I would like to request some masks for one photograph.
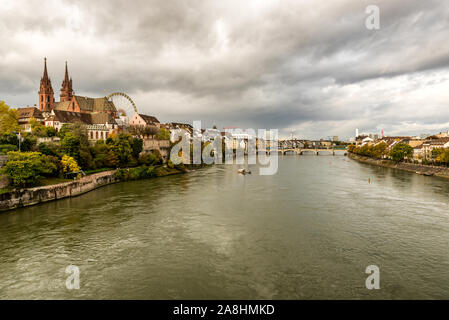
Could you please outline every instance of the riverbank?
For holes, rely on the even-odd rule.
[[[111,170],[90,175],[77,180],[51,185],[31,188],[17,189],[6,192],[0,194],[0,212],[33,205],[50,201],[62,199],[69,197],[75,197],[86,193],[104,186],[120,182],[123,180],[116,176],[117,170]],[[184,171],[175,168],[171,168],[164,166],[156,168],[154,178],[184,173]]]
[[[352,159],[363,163],[390,168],[402,170],[411,172],[422,175],[431,176],[435,176],[444,178],[449,179],[449,168],[445,167],[433,166],[401,162],[399,163],[389,160],[375,159],[358,155],[352,153],[348,153],[348,157]]]

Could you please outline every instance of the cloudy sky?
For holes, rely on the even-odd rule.
[[[301,138],[322,138],[335,135],[345,138],[353,137],[356,127],[362,132],[378,132],[383,129],[386,134],[416,134],[449,130],[449,1],[433,0],[334,0],[330,1],[304,0],[227,0],[183,1],[158,0],[102,1],[44,1],[0,0],[0,99],[15,107],[36,104],[44,57],[48,57],[49,72],[57,100],[64,73],[64,61],[68,60],[70,73],[76,94],[96,97],[115,91],[125,92],[131,96],[141,112],[156,116],[162,121],[189,122],[200,119],[204,126],[279,129],[281,136],[294,135]],[[377,5],[380,9],[380,30],[368,30],[365,25],[368,5]]]

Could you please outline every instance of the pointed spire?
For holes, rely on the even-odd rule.
[[[66,101],[70,101],[73,96],[72,81],[72,80],[73,79],[69,78],[68,69],[68,64],[66,60],[65,67],[65,74],[64,79],[62,83],[61,91],[60,96],[60,100],[61,102]]]
[[[69,80],[68,71],[67,60],[65,63],[65,76],[64,81],[68,82]]]
[[[43,76],[40,83],[39,98],[39,109],[42,111],[49,111],[53,109],[54,105],[54,95],[47,69],[47,59],[48,58],[44,57],[44,69]]]
[[[44,56],[44,69],[43,78],[44,80],[48,79],[47,66],[46,62],[47,60],[46,56],[45,58]]]

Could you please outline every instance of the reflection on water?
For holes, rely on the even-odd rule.
[[[254,165],[251,175],[237,175],[237,166],[222,165],[198,170],[185,175],[111,185],[82,196],[0,214],[0,298],[95,298],[212,299],[216,298],[253,299],[368,298],[449,298],[449,181],[361,164],[342,157],[289,155],[280,158],[278,175],[260,177]],[[381,290],[368,291],[365,287],[365,267],[372,264],[379,265],[381,273]],[[65,267],[71,264],[79,266],[81,273],[81,289],[70,291],[65,288]]]

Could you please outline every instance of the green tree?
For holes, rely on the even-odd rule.
[[[9,152],[8,155],[9,160],[0,171],[1,173],[6,174],[14,186],[19,187],[24,187],[36,184],[37,181],[40,177],[53,175],[57,169],[53,161],[46,156],[38,152]]]
[[[89,145],[87,128],[85,124],[79,123],[74,123],[72,124],[64,124],[61,129],[58,133],[57,135],[62,139],[64,139],[65,135],[70,132],[71,133],[79,139],[80,145],[90,146]]]
[[[59,157],[61,154],[61,148],[59,143],[51,142],[43,142],[38,145],[38,151],[45,155]]]
[[[388,146],[386,142],[382,141],[373,147],[372,154],[373,157],[377,158],[381,158],[384,156],[388,155]]]
[[[4,101],[0,101],[0,135],[13,132],[15,131],[19,131],[20,129],[18,122],[18,114],[17,110],[12,109],[7,105],[6,105]]]
[[[398,162],[402,161],[405,159],[411,159],[413,155],[413,148],[409,145],[405,143],[398,143],[391,149],[390,153],[390,157],[391,157],[393,161]]]
[[[46,126],[41,123],[33,118],[31,118],[29,123],[30,125],[32,134],[38,137],[54,137],[56,134],[56,129],[52,127]]]
[[[64,137],[61,142],[61,151],[65,154],[74,158],[79,161],[80,155],[80,145],[81,145],[79,137],[78,137],[72,132],[68,132],[64,134]]]
[[[112,149],[110,149],[107,154],[104,160],[104,163],[106,167],[113,168],[117,168],[119,165],[119,159],[115,153]]]
[[[170,140],[170,131],[164,128],[161,128],[158,133],[156,137],[158,141],[159,140]]]
[[[26,132],[27,133],[23,133],[20,145],[21,145],[21,151],[33,151],[35,146],[36,146],[37,141],[37,137],[30,133]]]
[[[132,154],[135,159],[137,159],[139,158],[139,154],[143,151],[143,140],[135,137],[132,140],[132,150],[133,148]]]
[[[118,160],[118,165],[121,167],[132,166],[137,164],[137,160],[133,156],[133,137],[129,134],[120,133],[118,136],[114,135],[107,139],[107,143],[115,154]]]
[[[437,148],[432,150],[432,157],[436,163],[448,165],[446,164],[449,164],[449,150],[447,149],[441,148]]]

